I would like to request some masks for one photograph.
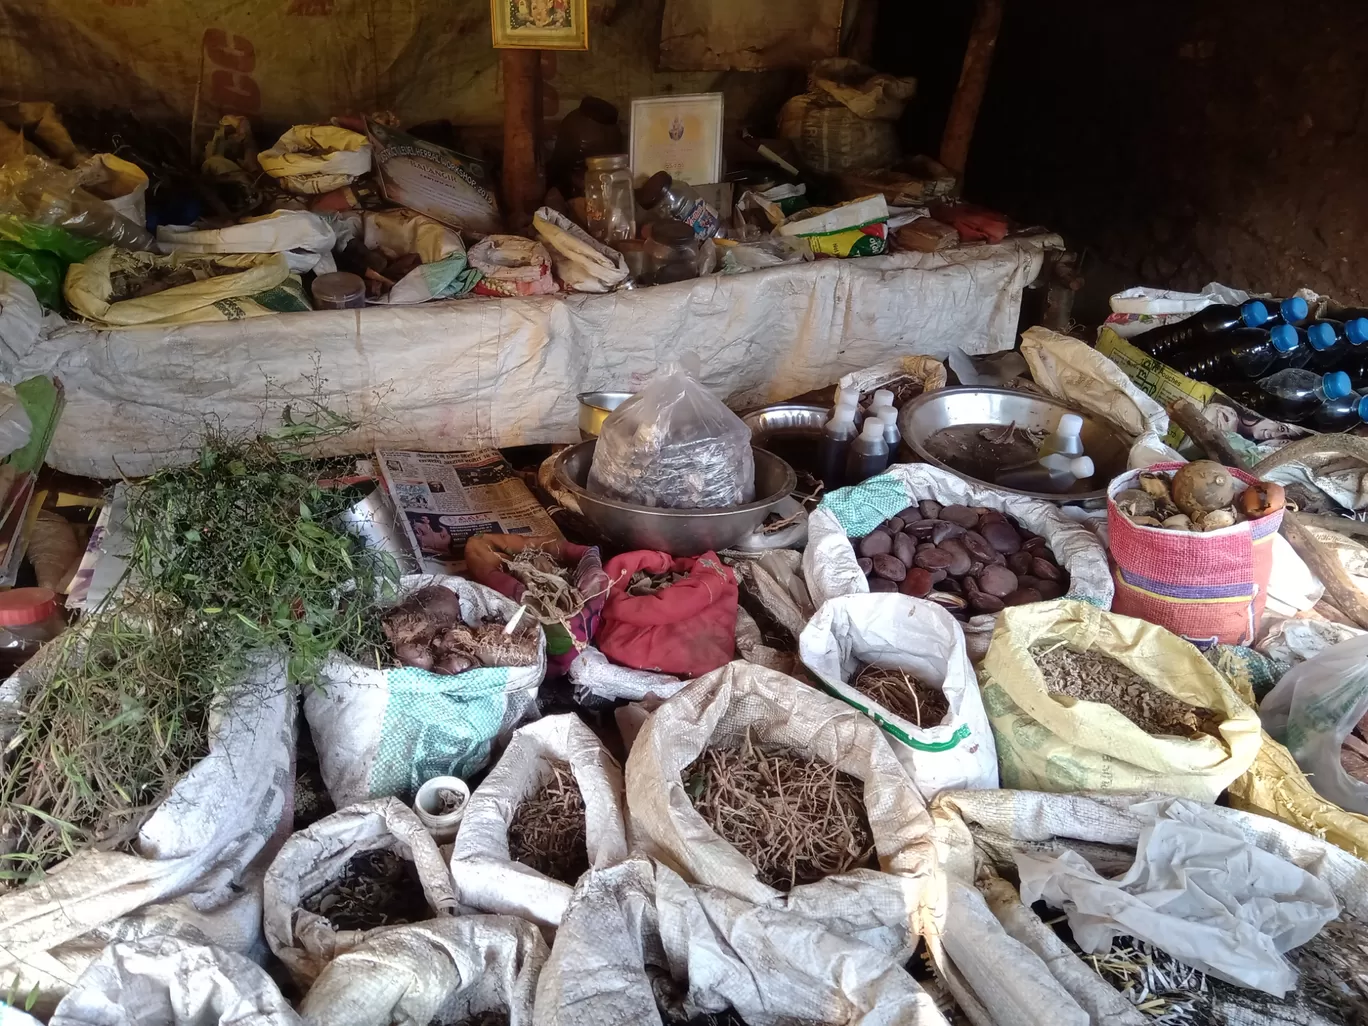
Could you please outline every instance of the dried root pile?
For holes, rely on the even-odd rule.
[[[383,926],[420,922],[433,917],[413,863],[390,850],[378,849],[356,854],[338,878],[300,903],[305,910],[327,918],[337,930],[368,930]]]
[[[589,869],[587,849],[585,806],[580,789],[569,766],[563,763],[553,763],[551,778],[543,788],[520,804],[509,827],[508,836],[510,857],[553,879],[572,885]]]
[[[1148,734],[1195,737],[1205,734],[1219,738],[1220,717],[1211,710],[1197,708],[1163,691],[1118,661],[1094,651],[1076,652],[1061,642],[1038,646],[1032,650],[1032,655],[1045,678],[1050,693],[1111,705]]]
[[[660,574],[651,574],[643,570],[635,572],[629,581],[626,590],[627,594],[637,596],[653,595],[663,590],[670,585],[686,578],[686,574],[671,572]]]
[[[852,687],[895,714],[920,727],[938,726],[949,711],[949,702],[940,688],[922,681],[904,670],[868,665],[863,668],[850,683]]]
[[[536,549],[524,549],[516,554],[503,557],[503,569],[523,584],[526,589],[521,600],[539,623],[546,624],[565,623],[583,610],[587,600],[574,585],[572,572],[546,553]]]
[[[399,663],[445,675],[458,674],[477,667],[516,666],[533,666],[537,659],[537,629],[533,623],[520,624],[511,635],[505,633],[505,624],[485,623],[472,627],[464,622],[457,594],[437,584],[421,589],[383,616],[382,627]]]
[[[877,867],[873,834],[864,808],[862,782],[827,763],[810,759],[789,748],[756,744],[749,738],[733,747],[710,747],[684,772],[685,783],[696,808],[708,825],[758,867],[761,881],[781,891],[855,869]]]

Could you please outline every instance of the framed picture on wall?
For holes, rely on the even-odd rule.
[[[580,50],[588,50],[588,31],[587,0],[491,0],[491,12],[493,43],[494,48],[518,48]]]
[[[638,186],[651,175],[662,170],[669,172],[672,177],[696,186],[720,182],[722,172],[724,99],[722,92],[648,97],[633,100],[631,106],[630,161],[634,179]]]

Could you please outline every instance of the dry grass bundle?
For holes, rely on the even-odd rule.
[[[353,855],[338,878],[303,900],[300,904],[305,910],[326,917],[337,930],[367,930],[382,926],[419,922],[433,918],[414,864],[390,849],[376,849]]]
[[[558,762],[551,764],[552,777],[541,790],[525,799],[519,806],[509,826],[508,835],[510,857],[553,879],[573,885],[589,867],[587,849],[585,806],[580,789],[569,766]]]
[[[876,867],[873,836],[864,807],[862,782],[827,763],[811,759],[792,749],[771,745],[756,745],[748,735],[744,742],[732,747],[708,747],[685,772],[686,786],[697,810],[712,829],[758,867],[760,880],[781,891],[855,869]]]
[[[571,571],[561,565],[548,554],[538,549],[524,549],[512,556],[503,556],[503,569],[526,587],[521,601],[537,621],[543,624],[564,623],[582,611],[589,597],[583,596],[574,585]]]
[[[1096,651],[1077,652],[1061,642],[1032,649],[1032,656],[1043,674],[1050,692],[1111,706],[1149,734],[1194,737],[1204,734],[1219,737],[1220,717],[1211,710],[1197,708],[1163,691],[1120,662]]]
[[[921,681],[906,671],[871,665],[866,665],[851,682],[851,686],[886,709],[920,727],[938,726],[949,711],[949,702],[941,689]]]
[[[656,594],[677,581],[685,579],[688,575],[671,571],[660,574],[652,574],[642,570],[633,574],[626,588],[626,593],[635,596],[643,596]]]

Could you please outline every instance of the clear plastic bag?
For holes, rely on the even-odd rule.
[[[1350,812],[1368,815],[1368,784],[1348,775],[1341,764],[1341,750],[1346,738],[1368,711],[1368,634],[1342,642],[1291,669],[1265,698],[1259,711],[1265,730],[1288,748],[1301,769],[1309,776],[1315,790],[1323,797]]]
[[[81,172],[61,168],[34,155],[0,166],[0,212],[42,225],[61,227],[76,235],[133,250],[152,250],[154,243],[152,236],[142,227],[121,214],[113,206],[91,194],[82,185]]]
[[[604,422],[595,449],[588,482],[590,492],[641,505],[679,509],[731,507],[754,500],[754,468],[750,430],[734,413],[699,383],[682,362],[667,364],[662,374],[612,412]]]

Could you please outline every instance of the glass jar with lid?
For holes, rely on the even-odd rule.
[[[42,644],[57,637],[67,627],[55,593],[50,588],[16,588],[0,594],[0,678],[8,677],[37,653]]]
[[[673,178],[668,172],[661,171],[654,174],[646,181],[638,192],[638,198],[643,208],[660,219],[672,218],[682,222],[691,228],[700,241],[716,236],[720,226],[719,213],[688,183]]]
[[[699,277],[699,263],[700,241],[690,226],[678,220],[664,220],[650,223],[647,250],[651,281],[658,285]]]
[[[585,214],[588,231],[595,239],[607,243],[634,238],[636,233],[634,197],[629,159],[626,153],[587,157],[585,179]]]

